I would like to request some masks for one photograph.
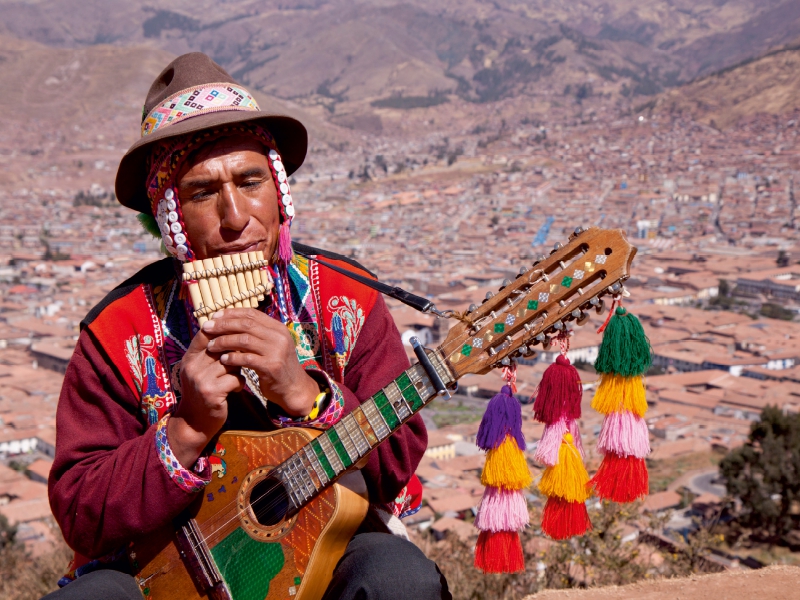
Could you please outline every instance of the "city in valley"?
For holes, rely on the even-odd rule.
[[[439,310],[466,310],[582,227],[621,228],[636,249],[624,305],[641,319],[653,349],[653,364],[646,377],[650,442],[650,494],[638,509],[651,515],[671,510],[660,534],[685,529],[696,515],[721,507],[726,492],[716,472],[721,456],[746,442],[751,424],[769,404],[791,414],[800,411],[800,213],[796,198],[800,193],[800,110],[752,111],[723,123],[646,99],[621,105],[604,99],[598,82],[591,96],[548,101],[548,111],[522,97],[482,104],[457,99],[414,108],[372,106],[373,130],[325,120],[325,110],[286,101],[280,109],[310,115],[310,154],[290,182],[298,213],[292,231],[293,240],[350,256],[377,274],[380,280],[430,298]],[[0,509],[34,556],[48,551],[60,535],[50,515],[46,482],[55,449],[55,416],[62,379],[85,314],[112,289],[143,266],[162,257],[160,245],[113,196],[113,180],[119,158],[138,135],[137,109],[128,101],[89,122],[32,118],[11,120],[0,134],[0,349]],[[407,522],[411,528],[473,541],[478,535],[471,522],[483,491],[479,478],[485,455],[474,442],[486,403],[503,385],[499,371],[482,376],[466,376],[451,400],[436,400],[422,412],[429,431],[429,448],[417,472],[424,485],[425,507]],[[574,328],[567,357],[578,367],[584,392],[580,425],[590,473],[600,464],[595,448],[603,416],[589,408],[599,377],[592,368],[602,336],[595,332],[608,315],[592,313],[589,323]],[[543,426],[534,421],[530,401],[545,368],[557,358],[556,346],[521,361],[516,374],[529,464],[535,475],[543,469],[533,458]],[[454,322],[425,315],[386,299],[412,360],[411,336],[434,348]],[[749,556],[731,549],[713,557],[722,566],[734,569]],[[541,507],[543,500],[531,491],[528,503]],[[146,82],[130,97],[143,98]]]

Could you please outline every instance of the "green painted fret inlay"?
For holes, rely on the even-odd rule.
[[[352,462],[335,429],[332,428],[328,430],[327,435],[342,463],[346,468],[350,466]]]
[[[402,395],[411,406],[413,411],[415,411],[422,407],[423,403],[422,399],[414,386],[413,385],[406,388],[402,391]]]
[[[387,397],[383,391],[380,391],[374,397],[375,405],[383,416],[390,430],[394,430],[400,423],[398,418],[394,410],[390,405]]]
[[[401,391],[410,386],[411,386],[411,381],[407,373],[404,372],[401,376],[396,379],[396,382]]]
[[[315,439],[309,442],[318,458],[320,463],[329,479],[333,479],[336,474],[334,470],[331,466],[325,454],[323,449],[320,444],[318,439]]]

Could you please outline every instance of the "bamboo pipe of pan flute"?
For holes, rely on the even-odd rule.
[[[190,297],[195,310],[199,310],[204,306],[202,294],[200,288],[200,284],[198,280],[192,277],[188,285]],[[197,262],[185,263],[182,265],[184,273],[191,275],[196,271],[196,266]],[[204,316],[198,316],[198,322],[201,326],[208,319]]]
[[[236,274],[236,280],[240,293],[245,293],[251,289],[252,289],[252,285],[248,286],[243,272],[239,271]],[[233,254],[230,255],[234,266],[241,266],[241,254]],[[242,307],[248,307],[252,306],[249,299],[242,299]]]
[[[232,296],[230,297],[239,297],[240,292],[237,280],[236,274],[231,272],[227,276],[228,286]],[[224,266],[230,268],[234,266],[230,255],[223,255],[221,258]],[[236,301],[233,307],[241,308],[243,305],[241,301]]]

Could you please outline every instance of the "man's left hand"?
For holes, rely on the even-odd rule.
[[[215,353],[221,353],[220,361],[224,366],[245,367],[255,370],[259,377],[261,392],[268,400],[277,404],[290,416],[306,416],[311,410],[315,399],[319,392],[319,384],[301,367],[296,354],[294,340],[285,325],[261,312],[252,308],[229,308],[214,314],[213,318],[203,324],[202,330],[210,339],[207,349]]]

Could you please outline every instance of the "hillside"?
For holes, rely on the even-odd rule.
[[[238,0],[222,3],[205,0],[174,0],[168,9],[157,9],[142,1],[102,0],[0,0],[0,32],[56,48],[83,48],[99,44],[157,47],[174,55],[192,49],[202,49],[250,85],[276,97],[325,111],[333,122],[368,104],[402,108],[443,103],[456,97],[476,103],[521,96],[581,101],[590,96],[610,98],[650,95],[765,52],[795,38],[800,30],[800,3],[792,0],[618,0],[585,0],[580,3],[557,3],[550,0],[517,1],[442,0],[434,4],[420,0],[305,0],[301,2]]]
[[[749,600],[755,598],[770,598],[770,600],[789,600],[797,597],[797,589],[800,584],[800,567],[774,566],[755,571],[738,571],[676,579],[643,582],[621,587],[614,586],[584,590],[550,590],[527,597],[526,600],[658,600],[666,598],[685,600],[705,600],[710,597],[719,600]]]
[[[758,114],[784,114],[800,107],[800,45],[796,44],[783,49],[772,52],[762,57],[697,80],[684,86],[669,91],[660,96],[654,104],[656,113],[681,113],[690,116],[694,119],[721,128],[726,128],[742,118]]]

